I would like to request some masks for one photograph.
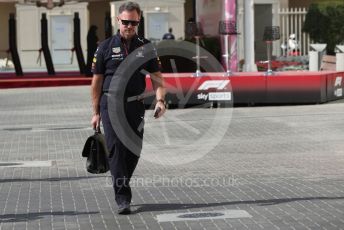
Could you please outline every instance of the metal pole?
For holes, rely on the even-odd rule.
[[[231,48],[230,39],[231,39],[230,35],[225,35],[224,37],[224,41],[225,55],[223,55],[225,58],[225,63],[226,71],[225,76],[229,76],[232,75],[231,68],[231,63],[230,65],[231,61],[230,62],[231,58]]]
[[[244,71],[249,72],[257,71],[257,68],[255,64],[255,60],[254,41],[254,0],[244,0],[244,52],[245,66]]]
[[[199,42],[200,38],[199,36],[195,36],[196,42],[196,57],[197,69],[195,75],[196,77],[200,77],[202,74],[200,68],[200,40]]]
[[[266,73],[266,75],[271,75],[273,74],[271,61],[272,57],[272,41],[268,41],[266,42],[267,44],[267,51],[268,65],[268,69]]]

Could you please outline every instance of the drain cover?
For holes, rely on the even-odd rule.
[[[180,218],[202,218],[213,217],[222,216],[225,214],[221,213],[213,213],[205,212],[203,213],[198,213],[184,214],[177,217]]]
[[[198,220],[214,219],[239,218],[250,218],[252,217],[249,213],[244,210],[220,210],[218,211],[199,212],[179,213],[175,213],[163,214],[157,215],[157,218],[158,222],[169,222],[177,221]]]

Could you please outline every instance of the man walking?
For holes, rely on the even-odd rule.
[[[172,32],[173,31],[172,28],[169,28],[169,32],[164,34],[162,39],[165,40],[174,40],[175,38]]]
[[[110,154],[109,161],[110,169],[113,179],[114,192],[119,214],[131,214],[130,206],[132,194],[129,182],[138,162],[139,154],[132,152],[130,146],[126,146],[120,138],[120,131],[111,123],[109,111],[108,98],[111,82],[112,78],[131,78],[125,87],[124,104],[123,108],[126,119],[132,130],[139,137],[142,147],[143,131],[143,122],[145,109],[141,95],[145,89],[145,76],[140,69],[149,72],[156,97],[156,102],[155,109],[157,118],[161,117],[165,111],[165,90],[159,64],[158,57],[152,59],[142,66],[130,76],[122,76],[118,73],[114,76],[121,63],[133,52],[138,48],[140,49],[150,41],[138,36],[136,32],[140,20],[141,14],[140,6],[134,2],[126,2],[120,6],[117,21],[119,25],[119,32],[106,40],[99,44],[98,48],[95,54],[93,66],[93,78],[91,87],[91,91],[93,108],[93,115],[91,123],[93,128],[99,127],[100,120],[102,120],[106,141]],[[136,68],[133,66],[123,66],[126,68]],[[141,58],[139,54],[137,58]]]

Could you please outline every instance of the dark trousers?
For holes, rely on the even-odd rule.
[[[118,205],[130,203],[132,198],[132,192],[129,183],[138,162],[139,156],[128,149],[129,146],[125,146],[116,133],[116,129],[111,124],[110,116],[114,116],[114,114],[108,114],[107,96],[103,95],[101,99],[100,109],[101,111],[101,118],[104,129],[104,132],[108,148],[110,153],[109,162],[115,196],[115,199]],[[126,118],[130,126],[139,138],[142,147],[143,130],[144,104],[139,101],[127,102],[123,109],[125,110]]]

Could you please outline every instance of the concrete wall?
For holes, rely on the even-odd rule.
[[[309,5],[314,1],[310,0],[289,0],[289,7],[292,8],[308,7],[309,7]]]
[[[42,13],[46,13],[48,24],[48,41],[50,50],[53,60],[55,70],[77,70],[78,66],[77,62],[76,55],[69,51],[65,59],[71,62],[63,64],[58,64],[54,62],[54,57],[52,48],[54,41],[52,37],[52,32],[51,25],[52,21],[51,18],[57,16],[67,16],[71,17],[69,31],[65,31],[70,35],[68,44],[64,44],[64,48],[72,49],[73,45],[73,23],[74,13],[78,11],[80,20],[81,45],[84,54],[84,58],[86,57],[87,47],[86,37],[89,26],[89,17],[87,7],[87,3],[78,3],[76,4],[66,4],[61,7],[56,7],[51,10],[48,10],[43,7],[37,7],[33,5],[26,5],[18,4],[16,5],[17,19],[17,39],[18,51],[24,71],[27,69],[34,70],[42,70],[46,69],[43,55],[41,55],[41,62],[37,61],[39,56],[38,50],[41,48],[41,19]],[[63,36],[64,31],[59,33]]]
[[[193,0],[186,0],[185,3],[185,22],[187,22],[189,18],[194,17],[193,12],[193,6],[194,8]]]
[[[238,32],[239,30],[240,34],[238,37],[238,59],[240,60],[244,58],[244,36],[247,36],[247,35],[244,34],[244,2],[242,1],[238,1]],[[275,26],[279,25],[280,21],[280,16],[279,18],[278,10],[282,7],[287,7],[288,3],[287,1],[283,0],[254,0],[254,4],[271,4],[272,6],[272,25]],[[278,44],[274,42],[273,49],[273,55],[278,55],[280,48]],[[248,35],[248,36],[252,36],[253,35]],[[260,22],[255,22],[258,23]]]
[[[185,23],[185,12],[184,8],[185,0],[166,0],[162,1],[158,0],[149,0],[151,1],[143,0],[136,0],[136,2],[140,4],[141,9],[143,12],[143,16],[145,20],[145,25],[144,29],[146,38],[150,39],[148,32],[149,21],[148,20],[148,15],[153,15],[151,14],[159,13],[168,15],[168,25],[165,29],[167,33],[169,27],[173,27],[173,33],[176,39],[184,39]],[[116,19],[118,15],[118,9],[121,4],[126,1],[116,1],[111,3],[111,14],[114,31],[117,31],[118,25]]]
[[[105,20],[106,12],[109,12],[110,14],[110,5],[109,1],[99,1],[95,2],[89,2],[88,9],[89,9],[89,13],[90,25],[94,25],[98,27],[97,34],[99,41],[101,41],[105,39]]]
[[[13,3],[0,3],[0,26],[1,30],[0,35],[0,58],[4,58],[8,55],[3,51],[6,50],[9,48],[9,44],[8,37],[9,36],[8,31],[9,30],[8,26],[9,14],[11,13],[15,13],[15,4]]]
[[[289,0],[280,0],[279,3],[281,8],[288,8],[289,2]]]

